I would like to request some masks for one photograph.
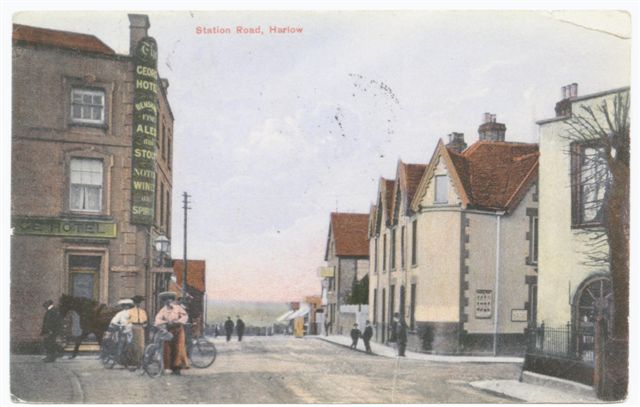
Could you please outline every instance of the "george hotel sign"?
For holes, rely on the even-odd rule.
[[[38,217],[14,216],[12,219],[12,227],[16,235],[38,235],[53,236],[76,237],[113,238],[117,238],[117,230],[116,223],[107,221],[79,219],[71,219]]]
[[[131,223],[149,225],[153,224],[154,216],[156,139],[157,139],[158,105],[157,99],[158,93],[157,50],[156,40],[150,37],[145,37],[138,42],[135,58],[133,121],[133,140],[131,208]]]

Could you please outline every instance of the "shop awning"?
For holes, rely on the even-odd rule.
[[[306,305],[304,306],[303,306],[288,317],[287,319],[290,320],[303,317],[307,315],[309,313],[310,309],[310,307]]]
[[[276,321],[279,322],[288,321],[289,319],[288,317],[292,314],[296,312],[297,311],[291,310],[288,311],[277,318]]]

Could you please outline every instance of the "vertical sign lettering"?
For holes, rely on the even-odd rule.
[[[133,123],[133,141],[131,209],[131,223],[151,225],[154,219],[155,185],[155,166],[158,111],[158,101],[157,44],[152,37],[144,37],[138,44],[135,56]]]

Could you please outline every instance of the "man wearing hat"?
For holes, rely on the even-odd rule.
[[[144,297],[140,295],[135,295],[131,300],[133,301],[134,307],[128,310],[130,319],[132,326],[133,342],[136,362],[140,362],[144,353],[145,341],[145,333],[148,323],[148,317],[146,311],[141,306],[142,301],[144,301]]]
[[[171,369],[173,374],[180,375],[181,369],[188,368],[188,360],[186,348],[184,324],[188,322],[188,316],[186,311],[180,304],[176,302],[176,294],[172,292],[168,291],[159,294],[160,301],[163,305],[156,315],[154,323],[155,326],[166,326],[166,328],[173,336],[172,340],[164,342],[163,356],[164,358],[164,365],[167,369]]]
[[[52,300],[48,300],[43,303],[43,306],[46,310],[43,320],[41,334],[43,337],[43,346],[47,356],[42,361],[49,363],[54,362],[58,355],[59,351],[56,341],[57,337],[62,333],[62,320],[57,308]]]

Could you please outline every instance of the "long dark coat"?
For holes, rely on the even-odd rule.
[[[62,333],[63,323],[57,307],[52,307],[46,311],[45,315],[44,315],[41,333],[42,336],[57,336]]]
[[[245,328],[245,324],[242,319],[237,319],[236,325],[236,329],[239,336],[242,336],[244,333]]]
[[[372,337],[373,335],[373,331],[371,326],[366,326],[366,327],[363,333],[362,337],[365,341],[369,341]]]
[[[233,332],[234,326],[234,324],[232,320],[227,320],[224,325],[225,330],[228,335],[229,335]]]

